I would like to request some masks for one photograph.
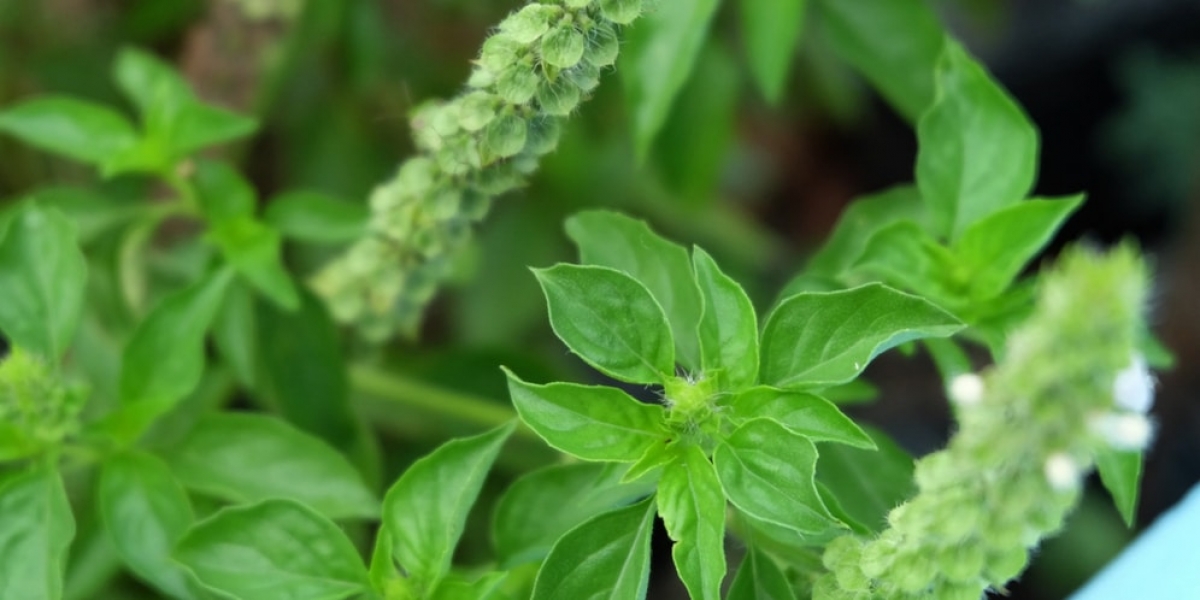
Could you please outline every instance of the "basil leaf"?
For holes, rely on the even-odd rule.
[[[64,569],[70,544],[75,534],[75,523],[60,474],[54,468],[40,467],[27,472],[0,480],[0,591],[0,597],[27,600],[57,600],[62,598]]]
[[[757,387],[736,395],[730,402],[731,410],[730,419],[735,423],[740,424],[755,418],[765,418],[777,422],[793,432],[815,441],[831,441],[867,449],[875,449],[875,444],[867,434],[832,403],[814,394],[763,387]]]
[[[911,456],[880,430],[864,428],[878,449],[868,450],[838,445],[823,446],[817,471],[817,480],[830,493],[838,508],[839,517],[851,519],[846,523],[862,534],[879,533],[887,526],[886,515],[917,492],[913,478],[914,462]]]
[[[698,329],[700,339],[704,375],[717,378],[718,390],[733,390],[752,385],[756,379],[759,366],[759,347],[757,317],[752,303],[741,286],[722,272],[711,257],[697,246],[693,252],[694,267],[704,302],[704,312]]]
[[[345,201],[313,191],[293,191],[276,196],[268,202],[264,215],[265,222],[286,237],[305,242],[327,244],[350,243],[365,235],[370,210],[364,205]]]
[[[795,596],[787,579],[779,567],[769,556],[753,548],[748,548],[730,588],[726,600],[794,600]]]
[[[689,444],[679,452],[676,460],[665,468],[659,483],[656,498],[659,513],[674,544],[672,554],[679,575],[688,590],[690,597],[699,600],[720,600],[721,585],[726,572],[724,537],[726,509],[725,495],[712,463],[700,448]]]
[[[744,44],[751,73],[766,99],[772,104],[778,104],[782,98],[787,76],[795,56],[805,20],[806,0],[741,0],[739,3]]]
[[[833,230],[818,250],[809,260],[802,275],[838,277],[851,268],[863,252],[872,236],[886,226],[902,221],[921,223],[925,218],[923,205],[917,189],[910,185],[902,185],[856,199],[844,209]]]
[[[1103,484],[1113,498],[1114,504],[1127,526],[1132,527],[1135,521],[1142,470],[1143,452],[1138,452],[1103,449],[1097,453],[1097,467]]]
[[[568,532],[554,545],[539,571],[531,600],[558,600],[570,598],[580,598],[616,600],[645,599],[649,576],[650,543],[655,513],[653,500],[648,499],[635,505],[596,516]]]
[[[116,111],[101,105],[61,96],[43,96],[0,111],[0,132],[6,132],[30,145],[68,158],[98,166],[104,165],[114,157],[130,151],[138,142],[138,135],[129,121]]]

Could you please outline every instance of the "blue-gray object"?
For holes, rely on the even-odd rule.
[[[1125,600],[1129,599],[1164,600],[1200,599],[1200,555],[1197,551],[1197,542],[1200,538],[1200,485],[1196,485],[1180,503],[1162,516],[1084,587],[1071,596],[1069,600]]]

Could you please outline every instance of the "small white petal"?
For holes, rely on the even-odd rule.
[[[1049,456],[1044,464],[1044,474],[1051,487],[1058,491],[1068,491],[1076,487],[1080,484],[1082,474],[1079,465],[1067,454],[1059,452]]]
[[[983,399],[985,390],[983,378],[973,373],[969,373],[956,376],[951,382],[948,390],[950,399],[959,405],[964,407],[978,405]]]
[[[1090,422],[1090,429],[1103,438],[1114,448],[1120,450],[1142,450],[1148,445],[1153,436],[1153,425],[1143,414],[1114,414],[1110,413],[1093,418]]]
[[[1133,362],[1118,374],[1114,382],[1114,401],[1117,406],[1130,411],[1144,414],[1151,408],[1154,398],[1154,380],[1143,357],[1139,354],[1134,356]]]

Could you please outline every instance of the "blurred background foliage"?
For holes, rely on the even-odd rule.
[[[561,224],[567,215],[587,207],[613,207],[646,219],[667,236],[706,247],[748,289],[762,311],[829,230],[845,204],[856,196],[910,180],[916,149],[912,127],[833,52],[819,13],[809,17],[779,102],[768,102],[753,83],[735,2],[722,7],[693,71],[646,160],[637,160],[621,76],[607,74],[595,97],[571,120],[560,146],[526,189],[508,195],[487,219],[431,313],[419,338],[370,349],[315,320],[258,313],[255,330],[274,358],[304,376],[308,394],[352,394],[371,427],[385,433],[383,447],[350,450],[366,461],[383,461],[377,475],[387,482],[412,458],[448,436],[472,432],[509,414],[500,363],[543,379],[597,378],[551,338],[539,290],[527,268],[573,258]],[[146,48],[178,66],[204,100],[260,117],[264,125],[252,141],[221,151],[251,178],[265,204],[284,191],[312,190],[359,206],[412,150],[406,115],[422,101],[455,95],[485,35],[518,0],[0,0],[0,106],[43,92],[65,93],[126,108],[108,76],[115,53],[126,44]],[[1156,259],[1155,329],[1178,359],[1174,370],[1160,374],[1160,440],[1149,456],[1139,521],[1146,524],[1200,477],[1200,163],[1200,5],[1188,0],[940,0],[935,7],[944,22],[1017,97],[1043,132],[1043,159],[1037,194],[1088,193],[1089,201],[1064,230],[1060,242],[1084,237],[1104,243],[1135,235]],[[87,222],[89,207],[142,202],[164,194],[149,181],[131,176],[98,183],[87,170],[0,137],[0,199],[9,202],[44,186],[90,185],[97,193],[61,200],[78,208],[93,271],[116,274],[132,249],[145,243],[157,284],[170,288],[190,279],[199,263],[186,228],[132,244],[137,232],[113,211]],[[883,401],[855,409],[856,415],[890,432],[914,454],[942,445],[951,426],[935,371],[924,356],[888,356],[867,371]],[[1013,591],[1012,598],[1062,598],[1132,538],[1111,508],[1091,497]],[[92,330],[122,340],[133,320],[111,290],[96,284]],[[307,245],[288,249],[295,273],[309,275],[338,248]],[[510,476],[554,456],[529,440],[502,462]],[[84,335],[96,350],[89,373],[114,379],[114,339]],[[249,402],[230,381],[208,381],[209,402]],[[652,597],[667,597],[668,580],[651,588]],[[351,358],[349,373],[339,370],[343,355]]]

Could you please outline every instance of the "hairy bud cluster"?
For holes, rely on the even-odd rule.
[[[83,405],[84,395],[81,391],[63,386],[47,364],[37,357],[14,348],[11,353],[0,362],[0,460],[18,458],[35,453],[41,448],[55,445],[79,430],[79,413]]]
[[[1026,567],[1030,551],[1045,537],[1055,532],[1078,499],[1082,479],[1093,467],[1097,454],[1109,448],[1143,448],[1151,434],[1143,410],[1149,409],[1152,381],[1134,346],[1141,327],[1146,276],[1137,252],[1123,247],[1106,256],[1079,249],[1068,254],[1059,267],[1042,278],[1037,309],[1029,321],[1011,335],[1006,358],[982,378],[971,376],[951,385],[951,393],[959,408],[960,429],[947,448],[919,460],[915,471],[919,494],[888,514],[889,528],[874,540],[845,535],[829,545],[823,559],[829,571],[817,581],[814,599],[916,599],[979,600],[987,588],[999,590]]]
[[[372,217],[367,235],[321,271],[312,282],[339,321],[356,324],[367,339],[382,340],[399,330],[413,334],[426,306],[443,279],[456,252],[468,241],[474,223],[486,216],[493,198],[523,185],[543,155],[556,149],[563,121],[598,84],[601,70],[614,64],[619,50],[618,30],[641,15],[643,0],[555,0],[528,4],[505,19],[484,44],[465,91],[452,101],[428,103],[414,112],[411,126],[420,154],[404,163],[395,178],[379,186],[371,196]]]

